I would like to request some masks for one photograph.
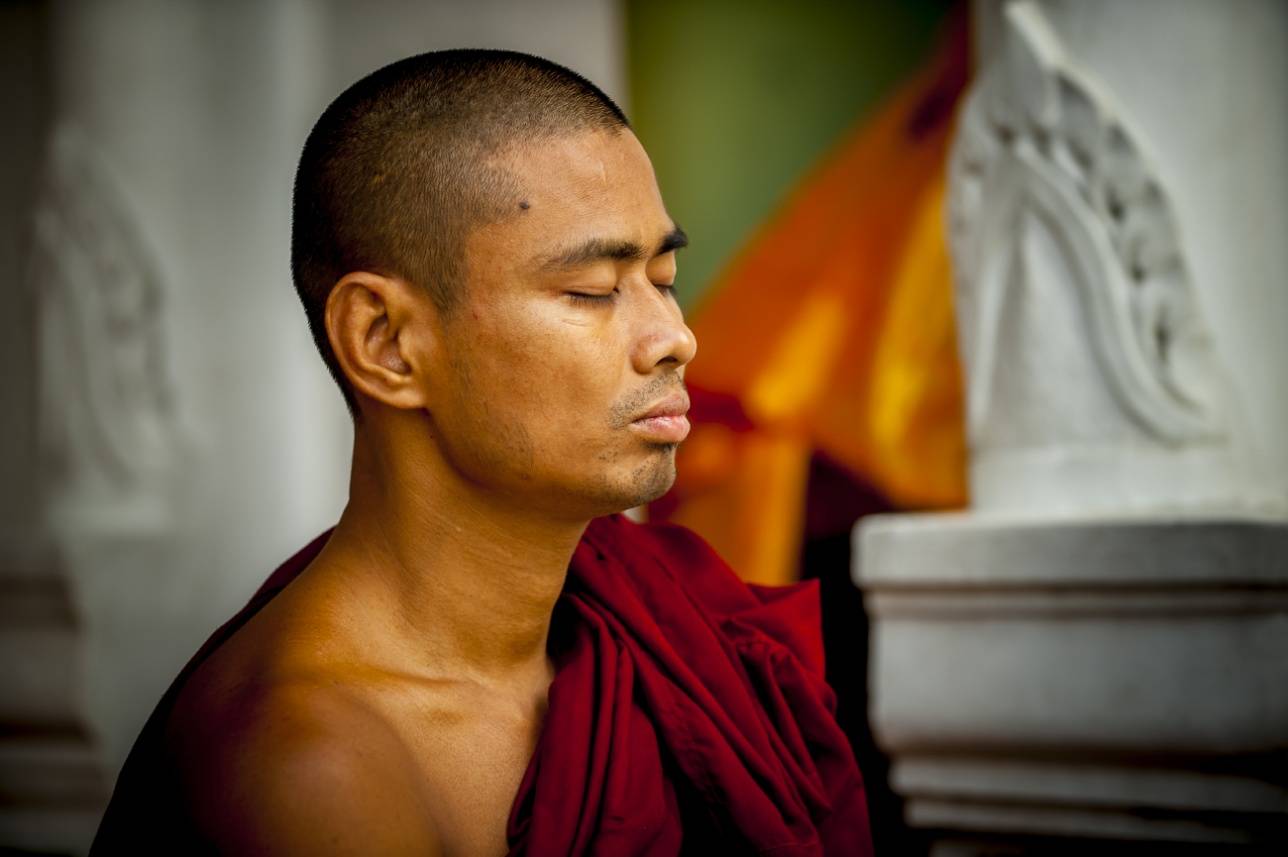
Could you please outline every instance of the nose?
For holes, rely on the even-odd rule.
[[[672,299],[654,290],[657,299],[647,301],[648,307],[641,321],[632,351],[633,368],[640,374],[652,374],[657,368],[670,364],[670,368],[681,368],[691,361],[696,354],[697,346],[696,339],[691,329],[685,324],[679,307]]]

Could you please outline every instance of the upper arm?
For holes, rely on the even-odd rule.
[[[341,697],[314,689],[277,692],[228,717],[221,717],[219,728],[206,727],[186,743],[191,749],[180,762],[188,802],[198,827],[221,853],[291,855],[440,854],[441,846],[412,766],[402,745],[380,719]]]

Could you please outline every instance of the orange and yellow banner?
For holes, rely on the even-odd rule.
[[[968,77],[965,27],[958,23],[929,64],[843,142],[805,181],[726,269],[692,320],[701,351],[686,376],[694,399],[694,430],[680,453],[679,482],[650,512],[654,519],[670,519],[699,531],[748,581],[780,584],[796,577],[811,455],[823,453],[900,508],[946,508],[965,504],[966,491],[961,382],[957,356],[944,206],[945,164],[955,107]]]

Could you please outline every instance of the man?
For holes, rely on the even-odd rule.
[[[675,299],[676,253],[687,241],[663,206],[649,160],[619,109],[591,83],[547,61],[507,51],[449,51],[401,60],[357,83],[328,107],[305,144],[294,199],[293,275],[318,346],[356,419],[350,500],[338,524],[277,571],[249,606],[213,637],[171,688],[134,748],[95,843],[95,852],[274,854],[660,854],[690,853],[861,854],[870,851],[861,781],[823,681],[815,590],[754,591],[742,585],[698,538],[678,528],[641,527],[613,514],[659,497],[674,480],[674,451],[688,431],[683,373],[696,348]]]

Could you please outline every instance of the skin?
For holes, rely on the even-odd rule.
[[[195,820],[224,852],[240,854],[503,854],[508,813],[540,732],[553,670],[545,648],[551,619],[573,551],[590,519],[660,497],[675,478],[675,444],[634,419],[668,397],[683,399],[683,374],[697,347],[673,296],[676,228],[664,209],[650,162],[632,132],[592,131],[544,141],[498,156],[523,189],[510,217],[474,230],[464,250],[468,276],[462,299],[449,315],[439,314],[423,289],[395,277],[360,270],[343,277],[330,292],[326,318],[331,345],[360,402],[348,504],[326,548],[303,573],[196,672],[179,699],[167,733]]]

